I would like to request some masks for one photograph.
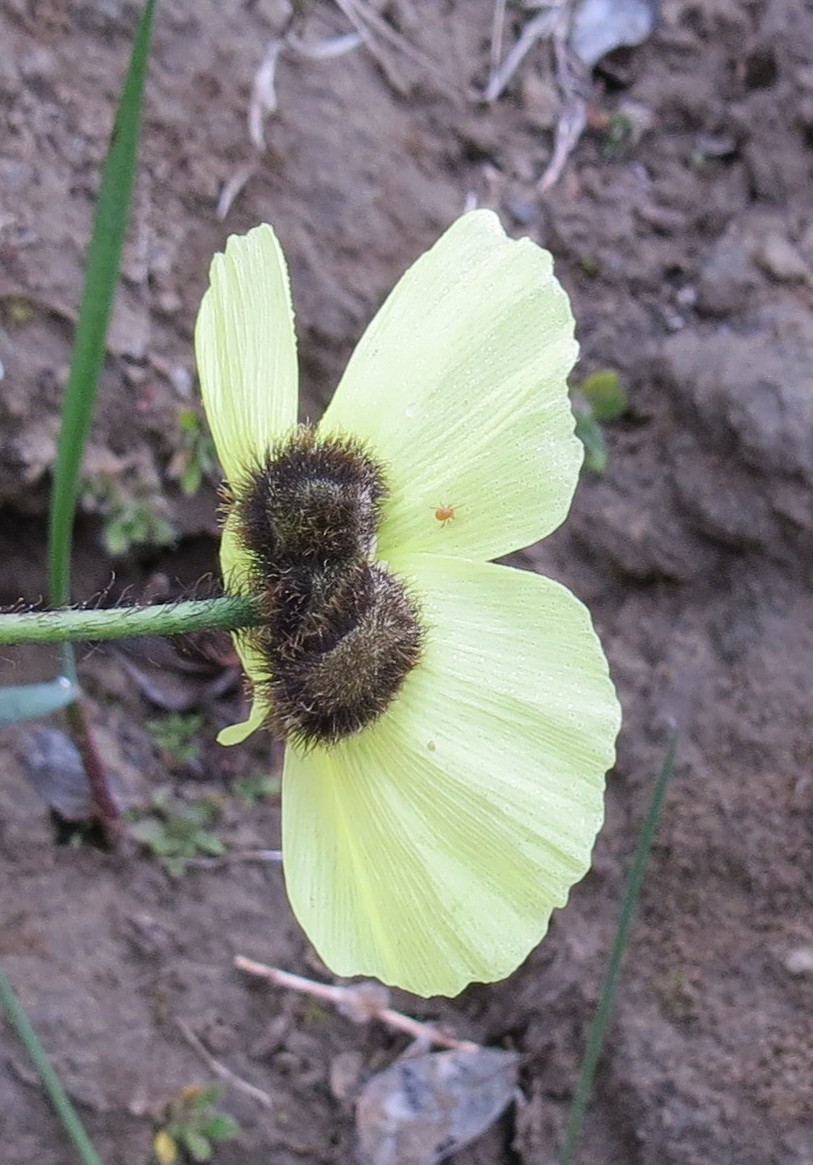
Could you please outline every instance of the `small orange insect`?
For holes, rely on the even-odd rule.
[[[456,507],[449,505],[441,505],[435,512],[435,517],[444,527],[454,520],[456,513]]]

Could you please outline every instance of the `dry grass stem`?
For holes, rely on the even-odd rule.
[[[590,71],[571,49],[568,42],[569,21],[555,30],[553,40],[557,77],[562,103],[556,126],[553,155],[538,183],[538,189],[543,192],[549,189],[557,182],[570,155],[581,136],[587,122],[587,103],[590,86]]]
[[[234,959],[234,966],[247,973],[266,979],[275,984],[330,1003],[354,1022],[361,1023],[375,1019],[410,1036],[421,1043],[468,1051],[477,1051],[479,1046],[471,1041],[460,1040],[432,1024],[416,1020],[387,1006],[390,992],[382,985],[370,981],[348,986],[323,984],[238,955]]]
[[[545,39],[553,34],[564,18],[569,21],[567,6],[557,3],[541,11],[526,24],[502,65],[492,72],[482,97],[487,103],[493,103],[503,92],[519,68],[523,60],[538,41]]]
[[[235,1073],[211,1055],[200,1040],[182,1018],[176,1016],[176,1023],[182,1035],[215,1075],[246,1095],[250,1096],[268,1110],[274,1106],[271,1096],[263,1090],[251,1084]]]

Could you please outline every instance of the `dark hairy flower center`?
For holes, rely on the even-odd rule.
[[[249,565],[248,584],[259,598],[263,617],[261,624],[243,633],[264,662],[266,674],[254,680],[271,707],[265,725],[304,746],[332,744],[363,729],[384,712],[420,656],[424,636],[416,601],[401,581],[374,559],[375,540],[387,491],[383,470],[360,443],[348,437],[320,437],[311,426],[303,426],[273,448],[229,500],[238,536]]]

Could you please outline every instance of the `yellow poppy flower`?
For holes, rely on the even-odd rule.
[[[553,275],[551,256],[528,239],[509,240],[491,211],[466,213],[406,272],[365,332],[318,427],[297,427],[298,385],[295,335],[285,259],[270,225],[228,240],[224,254],[215,256],[195,332],[203,401],[232,498],[220,551],[226,591],[261,596],[266,626],[234,636],[254,692],[250,718],[221,732],[222,743],[237,743],[265,724],[287,737],[282,797],[284,874],[294,913],[326,963],[339,975],[366,974],[422,995],[455,995],[471,981],[492,981],[510,974],[544,935],[551,914],[586,871],[603,814],[604,774],[612,763],[621,713],[587,609],[564,587],[546,578],[490,562],[549,534],[566,517],[582,460],[565,385],[577,351],[568,299]]]

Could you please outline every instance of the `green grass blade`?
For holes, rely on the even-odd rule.
[[[563,1145],[559,1158],[559,1165],[571,1165],[591,1092],[595,1071],[602,1048],[614,999],[621,965],[635,914],[652,844],[659,820],[668,783],[673,773],[677,741],[675,736],[669,745],[654,787],[647,813],[641,828],[626,886],[619,921],[605,974],[598,1005],[589,1029],[587,1044],[568,1118]]]
[[[155,0],[147,0],[134,40],[130,64],[118,108],[105,164],[87,259],[85,284],[76,332],[68,382],[65,391],[52,490],[48,538],[49,594],[52,606],[64,606],[69,602],[71,542],[80,467],[91,423],[97,386],[104,360],[108,324],[117,281],[134,180],[141,111]]]
[[[83,1165],[102,1165],[101,1160],[95,1151],[77,1113],[63,1087],[21,1005],[13,991],[2,967],[0,967],[0,1000],[21,1042],[25,1048],[39,1076],[48,1097],[61,1120],[78,1153]]]

